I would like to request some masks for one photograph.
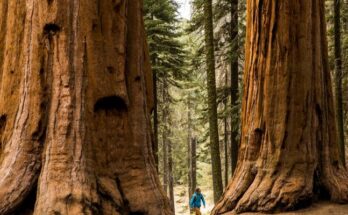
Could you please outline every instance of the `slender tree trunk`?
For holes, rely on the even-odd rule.
[[[157,172],[159,172],[159,155],[158,140],[159,142],[158,133],[158,124],[159,126],[158,119],[158,89],[157,85],[158,80],[157,75],[157,71],[151,68],[152,72],[153,84],[153,99],[154,103],[153,108],[153,136],[154,134],[153,143],[153,149]],[[157,55],[155,54],[153,54],[150,59],[151,61],[151,66],[156,65],[157,61]],[[151,19],[153,20],[155,19],[154,14],[151,14]]]
[[[229,161],[228,156],[229,156],[228,151],[228,144],[229,146],[228,137],[227,128],[228,124],[227,121],[227,117],[225,117],[224,122],[224,168],[224,183],[225,187],[227,186],[229,177],[228,175],[229,171],[229,164],[228,166]]]
[[[166,194],[168,191],[168,147],[167,138],[165,137],[163,137],[163,188]],[[162,134],[165,135],[167,134]]]
[[[195,137],[194,136],[191,140],[191,162],[190,166],[191,180],[191,187],[190,196],[192,196],[195,191],[195,189],[197,185],[197,151],[197,138]]]
[[[231,118],[231,170],[233,175],[236,168],[237,161],[238,155],[238,129],[239,125],[239,120],[237,120],[239,116],[238,110],[239,86],[239,68],[238,64],[239,52],[238,25],[238,0],[230,0],[231,4],[231,44],[231,102],[232,113]]]
[[[345,166],[345,150],[344,131],[343,107],[342,84],[343,77],[342,70],[342,63],[341,40],[341,17],[340,13],[341,7],[341,0],[334,0],[334,39],[335,61],[335,81],[336,107],[337,128],[338,130],[338,143],[340,151],[340,157]]]
[[[162,119],[163,129],[162,133],[163,151],[163,187],[165,192],[167,193],[168,189],[168,181],[169,177],[168,172],[168,123],[168,109],[167,90],[167,85],[166,78],[163,78],[163,84],[162,95],[163,101]]]
[[[247,24],[245,80],[242,113],[242,140],[235,174],[222,198],[213,210],[212,214],[222,214],[234,209],[238,212],[251,211],[271,212],[277,210],[293,210],[310,204],[314,196],[324,196],[336,202],[348,203],[348,174],[339,157],[332,89],[328,64],[328,57],[324,8],[324,0],[302,1],[295,1],[291,0],[279,1],[268,0],[260,1],[247,0]]]
[[[127,214],[172,214],[167,200],[158,180],[152,148],[150,113],[153,105],[152,86],[152,79],[142,20],[142,0],[102,1],[36,1],[32,0],[22,1],[2,0],[0,4],[0,137],[1,141],[0,178],[0,214],[108,214],[112,215]]]
[[[188,162],[189,169],[188,173],[189,183],[189,198],[191,198],[191,197],[195,191],[196,185],[197,187],[196,180],[196,139],[193,135],[193,131],[192,130],[193,128],[191,112],[192,112],[192,107],[191,98],[189,95],[188,102],[188,145],[189,151],[188,149],[189,155],[188,153],[189,163]]]
[[[228,166],[229,161],[228,156],[228,144],[229,146],[228,137],[228,116],[226,112],[227,112],[227,104],[229,95],[228,91],[226,90],[224,101],[225,114],[224,119],[224,168],[224,178],[225,184],[224,182],[225,187],[226,187],[228,183],[228,179],[229,165]],[[227,89],[228,85],[228,72],[226,69],[225,80],[225,88]]]
[[[219,139],[218,130],[217,115],[216,88],[215,65],[214,43],[213,32],[213,27],[212,4],[212,0],[204,0],[205,24],[205,45],[206,53],[207,75],[208,101],[209,122],[210,140],[210,146],[212,165],[213,186],[214,194],[214,202],[218,201],[222,194],[223,190],[222,180],[221,163],[220,154]]]
[[[342,17],[341,15],[342,21],[342,25],[344,26],[342,26],[344,33],[344,34],[348,33],[348,18],[344,13]],[[342,5],[344,9],[345,12],[347,12],[348,8],[348,0],[343,0],[343,5]]]
[[[156,166],[157,172],[158,172],[159,161],[158,150],[159,152],[158,145],[158,108],[157,89],[157,74],[154,70],[153,75],[153,91],[154,99],[153,118],[153,124],[154,134],[153,149]],[[154,61],[151,62],[155,62],[155,59]]]
[[[170,201],[172,209],[174,212],[175,214],[175,207],[174,190],[174,185],[173,168],[173,153],[172,155],[173,146],[171,140],[168,140],[168,167],[169,185],[169,193]]]
[[[187,111],[188,132],[187,142],[188,154],[187,153],[188,160],[188,189],[189,199],[190,199],[192,194],[193,194],[192,190],[194,189],[192,185],[192,165],[191,167],[192,159],[192,150],[191,146],[192,132],[192,128],[191,109],[191,98],[189,95],[187,103],[188,113]]]

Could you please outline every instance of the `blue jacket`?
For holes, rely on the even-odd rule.
[[[202,201],[204,206],[206,205],[205,202],[203,195],[200,193],[195,192],[191,198],[190,203],[190,207],[193,208],[199,208],[201,207],[201,203]]]

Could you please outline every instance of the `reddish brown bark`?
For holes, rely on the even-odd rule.
[[[326,30],[324,18],[324,0],[315,0],[311,1],[293,0],[278,1],[268,0],[247,0],[248,9],[246,51],[246,61],[244,81],[245,85],[242,112],[242,131],[240,152],[236,172],[222,198],[211,214],[222,214],[234,210],[238,212],[251,211],[259,211],[270,212],[278,210],[291,210],[308,205],[316,195],[325,196],[336,202],[348,202],[348,175],[339,158],[331,81],[328,65]]]
[[[152,149],[150,114],[153,105],[152,90],[152,75],[150,70],[141,11],[143,1],[133,0],[58,1],[54,0],[42,1],[13,1],[5,0],[0,2],[0,78],[0,135],[2,148],[0,152],[0,214],[8,214],[16,210],[16,214],[172,214],[157,177]]]

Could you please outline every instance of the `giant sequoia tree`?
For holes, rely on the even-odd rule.
[[[149,114],[152,107],[152,80],[145,40],[141,12],[142,0],[59,1],[55,0],[40,1],[34,0],[21,1],[3,0],[0,4],[0,122],[1,149],[0,154],[0,214],[129,214],[171,214],[170,208],[159,184],[152,152]]]
[[[348,174],[339,157],[332,89],[328,64],[326,33],[326,29],[324,17],[324,0],[303,1],[299,0],[287,0],[281,1],[265,0],[261,1],[247,0],[247,27],[245,80],[242,117],[242,133],[240,150],[236,172],[222,198],[213,210],[213,214],[222,214],[234,209],[238,212],[247,211],[262,211],[289,210],[304,206],[311,202],[315,195],[322,195],[336,202],[348,202]]]

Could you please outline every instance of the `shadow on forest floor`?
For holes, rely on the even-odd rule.
[[[319,202],[321,203],[316,203],[314,204],[310,207],[306,209],[296,211],[292,212],[281,213],[277,213],[275,214],[288,215],[348,215],[348,205],[341,205],[328,202]],[[261,214],[263,213],[244,213],[241,215],[254,215]],[[228,215],[234,215],[234,213],[228,213],[230,214],[225,214]]]

